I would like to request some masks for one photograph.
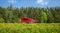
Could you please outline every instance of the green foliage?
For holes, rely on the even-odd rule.
[[[15,21],[18,22],[18,19],[21,18],[26,17],[31,18],[37,20],[37,23],[56,23],[60,22],[60,7],[56,7],[46,8],[39,8],[35,7],[37,8],[32,7],[22,8],[24,7],[18,8],[13,8],[13,6],[11,4],[9,7],[5,8],[0,7],[0,18],[3,18],[5,21],[5,23],[15,23]]]
[[[4,23],[5,22],[3,18],[0,18],[0,23]]]
[[[43,12],[43,18],[45,23],[47,23],[47,19],[48,21],[47,17],[47,13],[45,12]]]
[[[43,24],[45,23],[37,24],[25,24],[13,23],[2,23],[4,24],[0,24],[0,33],[60,33],[60,24]]]

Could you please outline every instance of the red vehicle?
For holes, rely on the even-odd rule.
[[[20,22],[27,23],[35,23],[37,21],[29,18],[22,18],[21,17]]]

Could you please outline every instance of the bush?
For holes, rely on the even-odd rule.
[[[0,23],[3,23],[4,21],[4,19],[2,18],[0,18]]]

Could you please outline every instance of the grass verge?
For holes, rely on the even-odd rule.
[[[34,24],[26,24],[14,23],[0,23],[0,33],[60,33],[60,24],[56,23],[51,23],[53,24],[49,23],[51,24],[44,23]]]

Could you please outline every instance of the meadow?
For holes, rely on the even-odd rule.
[[[60,24],[56,23],[37,23],[31,24],[33,23],[29,24],[25,23],[26,24],[22,23],[0,23],[0,33],[60,33]]]

